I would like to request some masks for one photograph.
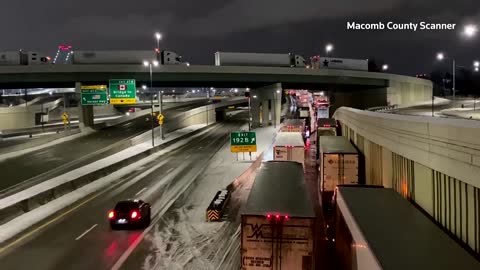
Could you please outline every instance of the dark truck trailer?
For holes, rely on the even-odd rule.
[[[241,270],[283,269],[287,270],[315,270],[314,246],[316,219],[313,205],[306,187],[302,165],[296,162],[284,161],[269,161],[262,164],[257,174],[243,213],[241,219]]]
[[[429,218],[412,204],[392,189],[355,186],[344,187],[339,185],[336,194],[336,215],[335,244],[337,269],[344,270],[377,270],[381,269],[390,270],[404,269],[413,270],[423,270],[427,269],[444,270],[480,269],[480,262],[454,240]]]

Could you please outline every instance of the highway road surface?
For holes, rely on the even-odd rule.
[[[229,133],[241,126],[242,122],[231,122],[217,125],[207,132],[202,134],[185,145],[177,148],[142,167],[137,168],[128,175],[120,179],[104,190],[98,192],[86,198],[82,201],[50,217],[41,224],[35,226],[14,240],[0,247],[0,269],[33,269],[37,270],[58,269],[111,269],[121,258],[125,259],[126,252],[134,247],[144,230],[118,231],[112,231],[109,226],[107,218],[107,211],[112,209],[117,201],[129,198],[140,198],[152,204],[152,227],[162,219],[163,215],[185,190],[207,166],[211,157],[229,140]],[[142,269],[141,264],[134,269]],[[25,164],[26,169],[30,165]]]
[[[45,149],[41,149],[24,155],[9,159],[0,162],[0,170],[2,173],[2,181],[0,181],[0,192],[17,187],[21,183],[29,179],[33,182],[37,182],[54,177],[78,167],[82,166],[110,155],[118,151],[118,149],[109,149],[107,148],[126,139],[134,137],[150,129],[151,129],[151,122],[146,120],[145,115],[121,124],[100,130],[94,133],[67,142],[61,143]],[[205,100],[199,103],[191,104],[177,108],[165,110],[165,115],[173,117],[187,110],[200,106],[205,105]]]

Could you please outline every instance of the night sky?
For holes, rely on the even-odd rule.
[[[214,0],[210,1],[174,0],[140,0],[136,1],[118,0],[83,0],[79,1],[35,0],[2,1],[1,7],[0,26],[1,35],[0,50],[20,49],[41,51],[53,55],[60,44],[72,45],[76,50],[141,49],[151,49],[156,45],[152,34],[159,30],[164,36],[160,47],[179,53],[187,61],[193,64],[214,64],[214,51],[264,52],[293,52],[307,58],[313,55],[324,54],[324,46],[328,41],[335,45],[333,56],[348,58],[380,58],[390,65],[392,73],[408,74],[427,73],[441,65],[435,61],[435,53],[441,49],[449,56],[455,57],[459,65],[471,66],[474,59],[480,59],[480,32],[469,40],[460,34],[465,23],[480,23],[480,0],[458,0],[454,1],[438,0],[340,0],[332,1],[310,0]],[[372,23],[393,21],[402,23],[417,22],[456,23],[458,29],[433,31],[364,31],[346,30],[347,21]]]

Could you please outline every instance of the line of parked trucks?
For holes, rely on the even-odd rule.
[[[310,67],[316,69],[340,69],[368,71],[368,60],[335,58],[315,56],[310,59],[311,63],[307,64],[305,58],[300,55],[290,53],[286,54],[264,53],[217,52],[215,54],[215,66],[253,66],[276,67],[296,67],[303,68]],[[70,63],[75,65],[79,64],[142,64],[144,60],[150,61],[155,60],[164,65],[175,65],[186,64],[177,53],[170,51],[140,50],[92,51],[82,50],[72,51]],[[45,54],[37,52],[20,50],[18,51],[4,51],[0,52],[0,66],[29,65],[41,65],[52,64],[52,59]]]
[[[305,159],[308,147],[303,140],[307,122],[307,118],[313,118],[312,114],[308,113],[307,117],[301,118],[297,115],[292,118],[284,120],[276,137],[273,148],[273,161],[264,163],[260,168],[249,196],[245,210],[242,215],[241,234],[241,256],[242,270],[267,269],[294,269],[311,270],[316,269],[315,265],[321,263],[315,260],[315,242],[318,241],[317,220],[313,206],[309,200],[310,195],[307,191],[306,183],[304,178],[305,168]],[[327,118],[313,119],[309,121],[314,123],[317,139],[318,189],[328,230],[326,235],[330,239],[334,238],[335,216],[336,203],[335,198],[337,185],[357,185],[359,181],[359,153],[350,141],[346,137],[340,136],[341,130],[335,119]]]

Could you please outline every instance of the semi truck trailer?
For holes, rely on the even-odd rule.
[[[72,60],[73,64],[114,64],[139,65],[143,64],[143,61],[157,61],[163,65],[172,65],[181,64],[181,56],[171,51],[162,51],[158,52],[153,50],[117,50],[115,51],[74,51]]]
[[[250,270],[279,269],[298,270],[315,270],[315,264],[315,237],[316,215],[306,185],[302,165],[296,162],[280,161],[269,161],[262,164],[256,176],[243,213],[241,215],[241,270]]]
[[[344,184],[358,184],[359,180],[359,154],[357,150],[347,138],[342,136],[320,136],[318,141],[320,153],[319,168],[319,177],[318,181],[320,194],[324,207],[328,207],[332,202],[333,194],[337,185]]]
[[[335,230],[336,269],[345,270],[364,270],[403,269],[416,270],[433,269],[437,270],[466,269],[480,269],[480,262],[468,251],[458,243],[424,213],[393,189],[379,187],[357,186],[338,186],[336,198],[336,221],[334,222]]]
[[[312,56],[311,61],[312,68],[317,69],[336,69],[349,70],[368,71],[368,60],[364,59],[352,59],[338,58],[330,57]]]
[[[302,135],[302,133],[298,132],[282,132],[278,133],[274,143],[273,152],[274,160],[285,161],[295,161],[300,163],[304,166],[305,154],[305,150],[304,141]]]
[[[289,53],[287,54],[259,53],[251,53],[229,52],[215,52],[215,66],[256,66],[279,67],[305,67],[305,60],[302,56]]]
[[[303,133],[305,130],[305,120],[303,119],[285,119],[280,129],[281,132],[299,132],[303,134]]]
[[[37,52],[27,51],[17,50],[19,51],[4,51],[0,52],[0,66],[28,65],[36,65],[51,64],[50,58],[43,54]]]

